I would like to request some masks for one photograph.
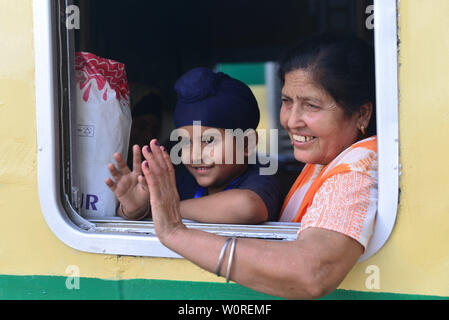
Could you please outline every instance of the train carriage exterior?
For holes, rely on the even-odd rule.
[[[45,167],[51,168],[40,154],[47,151],[41,135],[46,128],[43,114],[41,90],[46,75],[41,72],[43,67],[36,57],[42,48],[36,39],[41,39],[45,28],[38,20],[37,10],[46,0],[0,0],[0,212],[0,299],[277,299],[222,279],[199,268],[187,260],[164,253],[152,256],[127,249],[127,238],[123,238],[122,247],[110,249],[110,245],[92,244],[93,249],[89,250],[72,245],[56,232],[46,208],[62,205],[54,203],[44,193],[52,188],[52,182],[47,180]],[[337,289],[323,299],[449,299],[449,198],[447,194],[449,182],[449,171],[447,167],[449,130],[449,63],[448,56],[449,2],[445,0],[407,0],[395,1],[377,0],[374,7],[387,4],[393,9],[397,26],[397,63],[394,67],[397,75],[397,105],[393,104],[398,116],[391,125],[398,128],[397,137],[393,137],[393,143],[397,143],[399,159],[390,180],[399,182],[394,207],[392,230],[375,253],[357,264]],[[376,23],[383,23],[381,15]],[[87,233],[82,229],[79,236]]]

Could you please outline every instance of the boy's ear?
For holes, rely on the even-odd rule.
[[[248,135],[246,137],[245,135],[244,144],[244,156],[247,157],[251,156],[255,151],[256,153],[256,149],[258,142],[258,135],[256,130],[250,130]]]

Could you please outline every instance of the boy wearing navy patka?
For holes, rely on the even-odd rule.
[[[260,114],[256,99],[247,85],[220,72],[216,73],[206,68],[196,68],[183,75],[175,84],[178,100],[174,114],[176,133],[171,136],[181,140],[172,149],[171,156],[172,162],[183,162],[176,170],[176,184],[181,199],[180,210],[183,218],[209,223],[228,223],[251,224],[277,220],[280,208],[280,187],[276,177],[269,175],[261,175],[259,166],[247,163],[252,151],[248,141],[256,139],[255,130],[259,124]],[[118,168],[110,164],[109,169],[115,182],[109,179],[105,181],[121,203],[116,213],[126,219],[138,220],[151,214],[148,198],[148,189],[140,167],[141,159],[139,147],[133,146],[133,171],[129,170],[119,154],[114,155]],[[252,136],[245,138],[244,143],[239,143],[233,133],[254,132]],[[150,151],[145,146],[142,151],[144,155]]]

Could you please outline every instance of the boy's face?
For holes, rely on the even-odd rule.
[[[208,188],[210,193],[221,191],[225,188],[245,170],[246,166],[244,159],[245,153],[244,146],[237,143],[235,138],[228,132],[223,129],[201,126],[184,126],[180,128],[186,131],[182,134],[184,143],[182,147],[182,153],[181,158],[183,163],[196,180],[200,186]]]

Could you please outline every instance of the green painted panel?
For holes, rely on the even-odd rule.
[[[265,85],[265,67],[264,63],[223,63],[217,65],[217,70],[225,73],[232,77],[241,81],[248,85]]]
[[[237,284],[216,283],[142,279],[120,280],[105,280],[93,278],[80,278],[78,282],[69,278],[58,276],[20,276],[0,275],[0,300],[75,300],[79,299],[88,300],[196,300],[264,300],[281,299],[254,291]],[[326,300],[449,300],[449,297],[370,292],[362,292],[346,290],[337,290],[321,299]],[[66,284],[74,288],[68,290]]]
[[[80,278],[78,283],[65,277],[55,276],[16,276],[0,275],[0,300],[33,299],[83,299],[88,300],[93,299],[102,300],[106,299],[111,300],[134,300],[138,299],[153,300],[225,300],[230,299],[241,300],[280,299],[257,292],[236,284],[179,281],[139,279],[125,280],[105,280],[93,278]],[[66,282],[72,289],[67,289]]]
[[[434,296],[426,295],[416,295],[402,294],[382,292],[367,292],[347,290],[338,289],[326,296],[319,300],[449,300],[449,297]]]

